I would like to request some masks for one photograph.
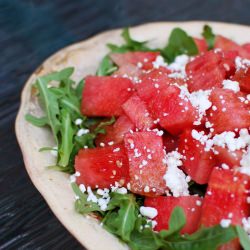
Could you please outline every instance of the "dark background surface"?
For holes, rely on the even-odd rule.
[[[250,25],[250,0],[182,0],[158,0],[154,1],[138,0],[125,1],[115,0],[43,0],[0,0],[0,141],[0,245],[0,249],[83,249],[80,245],[63,227],[50,210],[41,196],[32,184],[25,171],[20,151],[15,138],[14,129],[14,122],[20,99],[20,91],[28,77],[45,58],[59,49],[69,44],[89,37],[101,31],[117,27],[134,25],[146,22],[163,20],[167,21],[204,20],[224,21]]]

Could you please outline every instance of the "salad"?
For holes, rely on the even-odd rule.
[[[173,28],[165,48],[149,48],[146,41],[140,42],[132,39],[128,29],[123,30],[124,45],[106,44],[111,51],[102,60],[95,75],[88,75],[77,84],[71,79],[74,69],[68,68],[40,77],[35,81],[32,91],[37,97],[45,115],[40,118],[27,113],[26,120],[36,126],[50,128],[55,141],[55,147],[44,147],[39,151],[50,151],[56,158],[56,164],[47,168],[69,173],[72,187],[75,193],[75,210],[84,215],[89,214],[100,221],[100,225],[123,241],[133,250],[155,250],[159,249],[176,250],[250,249],[250,147],[250,44],[239,45],[230,39],[213,33],[211,27],[205,25],[202,34],[203,38],[193,38],[180,28]]]

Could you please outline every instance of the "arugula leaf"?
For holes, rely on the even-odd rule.
[[[118,69],[118,67],[114,65],[112,61],[111,60],[108,55],[106,55],[101,62],[97,71],[96,75],[99,76],[105,76],[110,75]]]
[[[73,190],[75,193],[77,197],[77,198],[75,202],[75,208],[77,212],[84,215],[92,212],[98,212],[103,213],[97,203],[92,202],[87,200],[88,196],[86,193],[81,192],[81,191],[76,183],[72,183],[71,185]]]
[[[111,196],[111,200],[108,206],[108,210],[110,210],[106,215],[103,220],[104,227],[110,232],[121,237],[121,239],[127,242],[131,240],[130,239],[131,233],[134,228],[137,216],[138,216],[138,212],[137,205],[134,195],[130,194],[125,195],[117,193],[112,193]]]
[[[107,121],[101,122],[99,124],[95,129],[95,133],[98,134],[104,134],[106,133],[105,128],[107,126],[111,125],[116,121],[115,117],[112,117],[111,119]]]
[[[48,120],[47,117],[36,117],[30,114],[26,114],[25,117],[26,120],[35,126],[42,127],[48,124]]]
[[[215,34],[213,32],[211,27],[207,25],[204,25],[202,35],[205,39],[208,46],[209,51],[210,50],[214,48],[215,38]]]
[[[82,98],[82,94],[85,82],[86,81],[82,80],[77,84],[77,88],[76,86],[75,91],[76,96],[80,102]]]
[[[55,140],[56,140],[58,146],[58,140],[57,135],[60,129],[61,124],[58,118],[60,112],[59,109],[58,100],[56,96],[51,93],[47,87],[47,82],[43,79],[45,78],[38,78],[37,83],[37,87],[43,103],[46,114],[46,117],[50,126]]]
[[[184,212],[182,208],[177,206],[176,206],[173,211],[170,217],[169,222],[169,229],[167,230],[162,230],[160,233],[161,237],[165,238],[176,234],[181,232],[179,231],[185,226],[186,222],[186,220]]]
[[[185,31],[179,28],[174,28],[176,29],[173,29],[170,35],[167,46],[161,51],[162,54],[169,63],[174,61],[175,57],[182,54],[186,54],[190,56],[198,54],[198,50],[196,45],[192,37],[188,35]]]
[[[138,230],[134,230],[131,234],[131,240],[128,244],[131,249],[136,250],[153,250],[164,249],[160,247],[164,246],[163,245],[161,240],[160,240],[158,235],[150,228],[146,228],[140,231]]]
[[[191,235],[185,235],[181,237],[179,237],[178,242],[175,238],[175,242],[167,241],[165,241],[165,246],[172,250],[179,250],[183,249],[188,250],[216,250],[218,246],[228,242],[233,239],[237,237],[236,231],[235,230],[232,226],[228,228],[223,228],[219,226],[213,226],[215,227],[207,228],[201,228],[200,230],[195,233]]]
[[[73,142],[74,130],[72,127],[70,115],[70,113],[64,109],[61,111],[62,119],[61,125],[62,123],[61,132],[61,139],[62,137],[61,144],[59,150],[60,159],[59,160],[58,164],[63,167],[65,167],[68,165],[71,152],[72,152],[73,146]]]
[[[153,50],[146,46],[147,41],[141,42],[137,41],[131,38],[128,28],[124,28],[121,34],[125,42],[126,43],[120,46],[119,46],[112,44],[107,44],[108,47],[112,52],[117,53],[124,53],[130,51],[153,51]]]
[[[240,243],[244,250],[250,250],[250,241],[249,237],[242,227],[238,226],[236,226],[236,230],[238,234],[240,242]]]
[[[74,68],[73,67],[70,67],[66,68],[60,71],[51,73],[44,76],[41,78],[46,82],[55,81],[59,81],[58,82],[71,78],[70,77],[73,73],[74,72]]]
[[[78,129],[81,128],[90,128],[93,124],[92,119],[89,119],[81,114],[80,110],[82,91],[84,85],[84,81],[81,81],[77,87],[72,87],[76,84],[69,78],[73,72],[73,68],[67,68],[61,71],[52,73],[45,76],[39,77],[35,83],[35,87],[37,88],[42,107],[44,108],[45,113],[44,117],[39,118],[28,114],[26,116],[26,120],[39,127],[48,126],[51,128],[58,150],[57,163],[53,166],[48,167],[51,168],[70,173],[74,173],[74,159],[79,150],[85,146],[94,147],[94,139],[99,131],[87,134],[80,137],[76,136]],[[74,123],[74,121],[78,118],[82,119],[83,123],[79,128]],[[51,81],[55,81],[59,83],[56,86],[48,87],[48,85]]]

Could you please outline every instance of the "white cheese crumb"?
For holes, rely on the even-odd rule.
[[[81,125],[83,121],[83,120],[79,118],[75,120],[75,125]]]
[[[248,146],[247,152],[244,153],[240,162],[241,167],[240,167],[239,171],[242,173],[246,174],[250,176],[250,146]]]
[[[250,234],[250,217],[246,218],[244,218],[242,219],[242,223],[243,227],[247,234]]]
[[[203,203],[199,200],[197,200],[196,203],[197,206],[201,206],[202,204]]]
[[[230,80],[223,80],[222,85],[223,83],[223,88],[226,89],[228,89],[234,91],[236,93],[240,91],[239,82]]]
[[[170,70],[179,72],[182,76],[182,78],[185,78],[186,74],[185,69],[187,62],[188,64],[189,58],[188,56],[183,54],[184,55],[180,55],[175,58],[174,62],[169,65],[168,66],[168,67]],[[181,76],[177,77],[180,78],[180,77]]]
[[[186,181],[186,176],[182,170],[178,168],[178,167],[182,165],[182,155],[180,154],[176,151],[172,151],[166,155],[166,158],[164,159],[167,164],[167,170],[163,178],[166,182],[166,186],[170,189],[173,194],[174,197],[185,196],[189,195],[188,186],[187,179]]]
[[[119,146],[118,148],[116,148],[112,151],[115,152],[119,152],[120,150]]]
[[[86,192],[86,188],[84,184],[80,184],[79,187],[79,188],[82,193]]]
[[[78,171],[76,171],[75,174],[76,177],[78,177],[82,174]]]
[[[151,190],[150,189],[149,186],[145,186],[144,188],[144,192],[147,193]]]
[[[75,183],[76,181],[76,177],[73,173],[73,175],[70,175],[70,183]]]
[[[165,62],[163,57],[159,55],[155,58],[157,59],[153,62],[153,66],[155,69],[159,69],[159,67],[166,67],[167,65]]]
[[[241,69],[246,70],[250,65],[250,60],[246,59],[244,59],[240,57],[237,56],[235,59],[235,63],[237,71]]]
[[[77,136],[81,136],[85,134],[89,133],[89,129],[83,129],[83,128],[79,130],[78,129]]]
[[[155,218],[158,214],[158,213],[157,209],[156,209],[152,207],[147,207],[141,206],[140,209],[140,213],[144,216],[151,219]]]
[[[122,194],[127,194],[127,189],[124,187],[120,187],[122,188],[118,188],[116,191],[117,193]]]
[[[229,219],[222,219],[220,222],[221,227],[226,228],[228,228],[230,226],[231,222],[231,220]]]

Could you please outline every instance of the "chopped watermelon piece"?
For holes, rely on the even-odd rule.
[[[204,184],[208,183],[209,178],[212,171],[215,165],[215,163],[214,156],[212,151],[206,151],[205,149],[205,145],[202,145],[200,141],[197,140],[192,137],[192,130],[187,130],[180,136],[179,141],[179,148],[178,146],[179,151],[184,157],[183,161],[182,159],[183,164],[182,168],[186,174],[188,174],[192,179],[193,180],[199,184]]]
[[[215,39],[215,43],[214,48],[221,49],[224,51],[237,51],[241,57],[246,58],[250,58],[250,53],[243,47],[239,45],[233,41],[227,38],[220,35],[217,35]]]
[[[239,239],[237,238],[232,240],[228,243],[224,244],[217,249],[219,250],[242,250],[241,245],[240,247]]]
[[[107,117],[114,116],[120,116],[123,112],[121,106],[133,93],[133,85],[131,81],[126,78],[106,76],[89,76],[85,78],[85,83],[83,91],[81,109],[83,114],[87,116],[103,116]]]
[[[203,202],[201,220],[201,224],[208,227],[216,225],[222,223],[224,219],[230,219],[231,224],[235,225],[239,224],[240,225],[244,217],[248,217],[250,214],[250,204],[247,203],[248,192],[250,187],[250,180],[249,176],[242,174],[238,172],[234,173],[234,172],[230,170],[220,169],[216,167],[211,174],[210,179],[208,184],[208,188]]]
[[[226,73],[226,77],[227,79],[234,75],[236,70],[235,59],[238,55],[238,52],[236,51],[223,51],[219,54],[221,54],[221,59],[220,66],[224,69]]]
[[[215,156],[219,165],[223,164],[223,163],[227,165],[230,168],[237,168],[240,166],[240,162],[242,158],[243,154],[243,152],[242,150],[230,151],[229,150],[227,147],[214,146],[215,152],[216,152]]]
[[[247,70],[243,69],[242,69],[238,71],[237,70],[235,74],[232,78],[232,80],[235,81],[239,82],[239,84],[241,91],[246,91],[244,92],[250,93],[250,68],[245,69]]]
[[[150,101],[153,98],[154,94],[154,90],[152,93],[152,89],[156,87],[160,88],[160,89],[164,86],[173,83],[173,79],[169,78],[168,75],[168,74],[172,72],[168,69],[163,67],[158,68],[160,69],[154,69],[149,72],[146,73],[141,76],[141,83],[137,84],[136,87],[139,97],[146,102]]]
[[[140,69],[136,66],[132,64],[126,64],[122,66],[116,71],[111,75],[116,76],[120,76],[122,77],[129,78],[131,81],[136,83],[139,79],[142,74],[142,70]]]
[[[75,159],[75,170],[81,174],[77,178],[77,184],[83,184],[87,187],[96,188],[97,186],[100,188],[110,188],[110,185],[114,185],[116,181],[122,185],[123,185],[129,181],[129,175],[128,160],[126,152],[123,143],[112,146],[101,148],[83,149],[79,151]]]
[[[240,101],[233,91],[226,89],[214,89],[210,96],[210,100],[213,105],[208,111],[207,117],[209,122],[213,124],[214,134],[218,134],[224,131],[233,131],[234,129],[249,128],[250,126],[250,114],[243,103]]]
[[[198,229],[200,220],[201,210],[202,199],[197,196],[184,196],[180,197],[164,196],[159,197],[155,197],[153,198],[147,197],[144,202],[144,206],[148,207],[152,207],[158,210],[158,215],[154,219],[157,223],[154,230],[158,231],[169,228],[169,220],[172,212],[175,207],[178,206],[182,207],[186,216],[187,221],[185,226],[181,231],[182,234],[188,233],[190,234],[195,232]]]
[[[153,119],[147,109],[146,104],[138,97],[139,96],[135,94],[129,98],[122,106],[123,109],[125,113],[135,125],[135,127],[139,129],[140,130],[144,130],[149,129],[155,126]]]
[[[112,53],[110,56],[114,63],[120,67],[125,66],[123,65],[131,64],[135,65],[139,68],[146,70],[148,70],[152,68],[153,66],[153,64],[152,64],[156,59],[157,56],[161,54],[158,52],[137,52],[139,51],[135,52],[117,53]]]
[[[202,53],[207,51],[208,49],[207,43],[206,43],[205,39],[195,38],[193,38],[196,45],[198,49],[199,53]]]
[[[163,136],[163,143],[165,151],[168,153],[172,151],[175,151],[177,149],[179,142],[178,137],[177,137],[165,132]]]
[[[213,88],[214,87],[222,87],[222,82],[225,78],[226,74],[226,70],[225,68],[221,66],[222,56],[221,58],[221,53],[216,53],[213,51],[209,51],[197,57],[186,65],[186,72],[189,79],[188,84],[188,88],[191,92],[200,90],[200,89],[204,90]]]
[[[250,54],[250,43],[246,43],[241,46]]]
[[[148,196],[156,196],[164,194],[166,188],[166,184],[163,178],[166,172],[167,166],[163,163],[164,155],[163,147],[162,138],[154,132],[135,132],[126,134],[124,139],[126,148],[128,153],[131,190],[134,193],[143,195]]]
[[[124,135],[130,131],[130,130],[134,130],[135,128],[134,124],[131,121],[126,115],[123,115],[119,117],[113,125],[110,125],[105,127],[106,133],[104,134],[99,134],[96,139],[94,143],[98,146],[104,145],[115,144],[123,142]]]
[[[166,81],[157,81],[158,83],[154,81],[146,81],[141,83],[137,85],[137,90],[139,95],[141,99],[145,101],[150,112],[155,120],[159,122],[160,126],[167,130],[169,132],[174,135],[178,135],[186,128],[192,127],[195,120],[197,116],[197,110],[195,109],[187,98],[183,98],[180,96],[181,92],[180,88],[174,85],[170,85],[168,84],[171,80],[165,77]]]

